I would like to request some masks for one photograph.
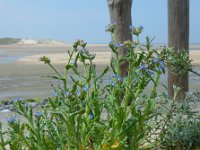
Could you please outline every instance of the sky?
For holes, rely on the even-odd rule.
[[[109,23],[109,15],[107,3],[107,0],[0,0],[0,38],[10,37],[15,38],[47,39],[52,39],[64,41],[68,43],[71,43],[78,39],[83,39],[89,43],[109,43],[110,39],[110,33],[105,32],[105,28]],[[132,18],[133,26],[137,26],[141,25],[145,28],[140,38],[143,43],[146,36],[155,37],[154,43],[167,43],[167,0],[133,0],[132,13]],[[190,43],[200,43],[200,29],[199,31],[200,23],[200,0],[190,0]]]

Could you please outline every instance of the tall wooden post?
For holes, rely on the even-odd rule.
[[[178,53],[180,53],[186,50],[188,50],[188,54],[189,52],[189,5],[189,0],[168,0],[168,46],[172,48]],[[172,74],[169,70],[168,77],[168,92],[169,96],[174,96],[173,84],[174,85],[181,88],[181,89],[177,96],[177,100],[183,100],[185,96],[185,94],[188,90],[189,83],[188,82],[188,73],[186,73],[182,75],[176,75]]]
[[[110,16],[111,23],[116,23],[117,27],[116,30],[115,34],[116,33],[117,42],[120,44],[128,40],[132,41],[132,35],[130,31],[130,27],[132,24],[131,10],[132,6],[132,0],[107,0],[109,8]],[[128,68],[128,63],[126,62],[124,62],[120,64],[120,72],[122,77],[127,75],[127,73],[126,69]],[[126,51],[124,48],[121,48],[119,52],[120,57],[121,57],[125,56],[127,52]]]

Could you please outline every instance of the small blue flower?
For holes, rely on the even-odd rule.
[[[113,77],[115,78],[119,78],[119,75],[118,74],[114,74]]]
[[[77,89],[75,93],[77,96],[80,95],[80,91]]]
[[[153,58],[152,61],[154,63],[158,63],[159,61],[159,59],[155,58]]]
[[[88,118],[93,120],[94,118],[93,114],[89,113],[91,114],[88,114]]]
[[[43,114],[42,113],[41,111],[37,111],[36,114],[37,117],[39,117]]]
[[[153,72],[152,70],[148,70],[147,72],[150,76],[151,74],[152,76]]]
[[[146,66],[141,64],[140,63],[139,69],[141,70],[145,70],[146,68]]]
[[[6,119],[7,123],[16,123],[16,116],[11,116]]]
[[[123,45],[125,44],[116,44],[115,46],[116,48],[121,47],[125,46]]]
[[[17,97],[19,98],[15,98],[14,101],[15,102],[17,102],[23,100],[23,98],[21,97]]]
[[[113,83],[112,81],[111,86],[114,87],[115,85],[114,81]]]
[[[161,69],[158,67],[156,67],[156,71],[159,71]]]
[[[165,65],[163,60],[161,60],[160,63],[160,67],[163,71],[165,69]]]
[[[88,86],[85,85],[83,88],[84,93],[85,92],[88,91]]]
[[[65,93],[66,96],[69,96],[70,94],[69,90],[68,92],[67,90]]]

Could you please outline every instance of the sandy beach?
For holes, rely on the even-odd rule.
[[[50,84],[58,84],[51,79],[43,77],[41,76],[50,75],[54,75],[50,68],[39,61],[39,58],[44,55],[49,57],[58,70],[62,71],[65,65],[65,61],[67,56],[66,52],[70,47],[72,45],[35,45],[37,44],[32,45],[20,45],[0,46],[0,100],[11,100],[16,97],[33,98],[40,98],[42,99],[51,96],[53,89]],[[111,53],[110,49],[105,45],[92,44],[87,46],[91,52],[96,54],[96,58],[94,62],[97,64],[97,70],[99,71],[109,64]],[[200,72],[200,45],[190,45],[190,58],[194,60],[193,62],[194,70]],[[192,91],[200,89],[200,77],[190,73],[190,91]],[[166,84],[166,75],[162,77],[162,82]]]

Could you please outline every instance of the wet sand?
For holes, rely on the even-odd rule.
[[[35,98],[45,98],[51,96],[53,89],[51,86],[52,82],[54,84],[58,83],[51,79],[43,77],[42,76],[54,75],[54,72],[46,65],[42,62],[38,61],[40,57],[45,55],[50,57],[58,70],[62,72],[65,65],[65,60],[66,52],[70,47],[69,45],[53,46],[28,46],[30,45],[24,46],[18,46],[12,45],[14,46],[0,46],[0,63],[0,79],[0,100],[11,100],[16,97]],[[103,69],[103,67],[107,65],[109,61],[108,51],[109,51],[108,47],[102,46],[90,45],[89,48],[92,52],[100,52],[101,58],[97,60],[104,63],[99,64],[97,69],[99,70]],[[7,58],[12,58],[15,56],[16,59],[4,60]],[[103,60],[105,55],[106,59],[105,61]]]
[[[12,45],[8,46],[0,46],[0,100],[11,100],[16,97],[35,98],[40,98],[42,99],[51,96],[53,89],[50,84],[57,84],[57,82],[51,79],[42,77],[44,75],[52,75],[54,74],[48,66],[39,61],[39,58],[44,55],[48,56],[52,59],[52,63],[55,64],[56,68],[62,72],[65,65],[66,56],[66,52],[70,47],[70,45]],[[102,70],[105,66],[109,64],[111,54],[110,50],[107,46],[103,45],[89,45],[88,47],[91,52],[96,53],[97,59],[94,61],[97,65],[97,69],[98,71]],[[191,45],[191,49],[190,56],[193,60],[194,70],[200,71],[200,45]],[[190,73],[190,90],[192,91],[200,89],[200,77]],[[162,77],[162,82],[166,84],[166,79],[167,79],[166,75]]]

